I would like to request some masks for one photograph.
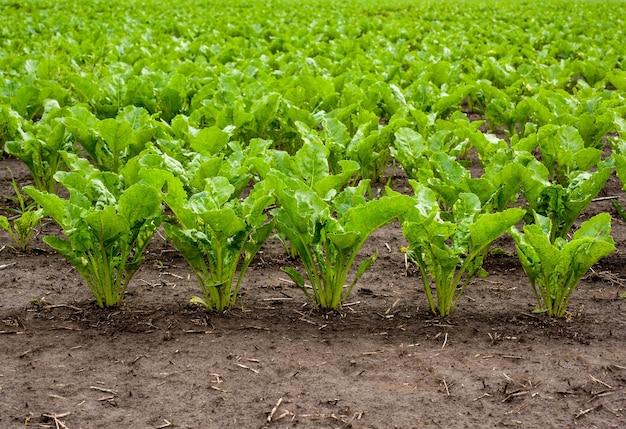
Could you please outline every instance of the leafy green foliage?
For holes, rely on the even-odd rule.
[[[18,132],[22,119],[20,115],[8,106],[0,105],[0,154],[2,154],[5,142],[14,140],[18,136]]]
[[[14,179],[12,179],[12,186],[16,195],[15,200],[18,204],[18,208],[10,210],[17,214],[13,217],[13,225],[11,226],[10,220],[5,216],[0,216],[0,226],[10,234],[14,241],[18,250],[23,251],[27,249],[30,244],[33,235],[43,216],[43,209],[39,208],[34,204],[27,204],[26,201]]]
[[[50,101],[46,103],[46,109],[43,116],[39,122],[18,129],[19,139],[7,141],[4,147],[6,152],[24,162],[32,175],[35,187],[41,191],[54,192],[58,189],[53,175],[66,167],[59,151],[72,151],[73,144],[62,123],[57,120],[62,111],[56,102]]]
[[[119,304],[131,279],[142,263],[144,251],[161,220],[161,195],[150,185],[139,181],[127,186],[118,174],[98,171],[85,160],[68,153],[61,153],[71,172],[57,172],[54,177],[69,191],[69,199],[28,186],[23,189],[50,216],[61,226],[67,239],[49,235],[43,240],[67,259],[84,279],[94,295],[99,307],[111,307]]]
[[[301,197],[317,208],[316,197],[327,203],[329,216],[339,222],[338,196],[353,201],[345,207],[366,202],[359,179],[380,180],[391,162],[397,161],[410,177],[433,190],[446,222],[463,195],[475,194],[485,215],[500,212],[518,201],[521,189],[530,209],[551,219],[550,242],[566,238],[582,211],[601,189],[615,161],[618,176],[623,179],[626,163],[620,141],[626,136],[625,82],[623,68],[626,6],[619,2],[566,2],[554,0],[524,4],[491,0],[476,2],[343,2],[254,2],[234,0],[215,8],[187,0],[156,3],[147,8],[135,1],[110,3],[100,1],[84,2],[70,13],[51,0],[27,0],[4,7],[0,17],[2,78],[0,82],[0,142],[8,155],[23,160],[32,173],[35,188],[50,193],[59,190],[54,173],[68,169],[60,150],[84,155],[100,170],[120,177],[126,188],[142,181],[141,168],[169,170],[181,183],[188,198],[205,191],[206,181],[223,176],[233,188],[229,201],[241,198],[253,177],[248,165],[255,163],[256,174],[281,183],[280,173],[306,185],[315,196]],[[604,159],[608,141],[614,145],[614,161]],[[494,18],[485,23],[485,9]],[[328,153],[312,149],[322,144]],[[293,243],[280,228],[279,236]]]
[[[100,170],[118,173],[125,164],[127,160],[137,155],[144,149],[147,142],[151,140],[155,132],[155,126],[152,119],[144,109],[132,106],[128,106],[120,111],[116,118],[98,119],[84,107],[76,106],[68,109],[68,114],[61,119],[67,130],[89,155],[94,165]]]
[[[580,280],[595,263],[615,250],[614,241],[610,234],[611,228],[611,219],[609,213],[600,213],[582,224],[569,241],[559,237],[553,243],[551,239],[552,223],[551,219],[536,215],[536,223],[524,226],[523,233],[513,227],[511,231],[522,266],[532,286],[537,302],[537,310],[550,316],[559,317],[564,317],[570,299]]]
[[[614,159],[601,160],[602,152],[595,148],[585,148],[582,139],[576,129],[568,126],[560,127],[549,125],[541,128],[537,134],[522,140],[517,144],[531,150],[535,147],[539,148],[541,156],[541,164],[530,159],[523,177],[523,192],[529,206],[537,213],[550,219],[551,229],[550,235],[552,244],[558,238],[566,238],[575,222],[583,211],[598,194],[613,171]]]
[[[438,316],[447,316],[452,313],[471,279],[481,271],[484,258],[492,242],[521,220],[525,213],[523,209],[513,208],[491,213],[488,205],[483,206],[478,196],[471,193],[461,193],[449,212],[441,210],[437,196],[433,190],[416,182],[411,182],[415,192],[414,207],[402,217],[403,233],[409,243],[406,254],[419,268],[431,311]],[[431,279],[434,283],[436,295],[432,294]]]
[[[347,161],[342,162],[343,171],[335,175],[329,174],[328,151],[322,143],[312,140],[306,142],[292,158],[276,154],[271,169],[263,168],[265,164],[259,164],[259,168],[275,195],[279,207],[272,211],[278,231],[287,239],[302,262],[311,291],[305,282],[305,277],[293,268],[287,267],[283,269],[304,292],[311,302],[319,308],[336,310],[346,300],[357,281],[374,262],[377,255],[373,254],[358,264],[352,280],[348,285],[347,280],[360,249],[372,232],[394,220],[411,206],[411,198],[403,195],[386,196],[376,200],[366,200],[365,194],[369,191],[369,181],[363,179],[357,187],[346,186],[352,175],[359,169],[357,164]]]
[[[203,292],[203,297],[193,297],[191,302],[201,304],[212,310],[223,311],[234,306],[245,273],[251,262],[273,230],[274,222],[268,219],[266,210],[274,201],[265,182],[257,183],[245,198],[239,198],[236,188],[223,176],[207,177],[204,181],[204,189],[189,196],[184,189],[183,183],[171,173],[154,169],[145,172],[144,176],[163,193],[163,199],[174,214],[163,223],[167,236],[193,269]]]

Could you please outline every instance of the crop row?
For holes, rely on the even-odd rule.
[[[276,231],[290,253],[300,259],[305,275],[289,267],[283,268],[318,308],[337,309],[346,299],[361,275],[375,262],[376,254],[353,267],[359,250],[373,231],[399,218],[407,241],[406,256],[419,267],[431,310],[444,317],[452,312],[470,280],[479,273],[492,241],[509,231],[515,240],[519,258],[535,292],[538,308],[552,316],[564,316],[569,299],[580,279],[595,262],[615,250],[608,213],[602,213],[585,222],[571,234],[579,216],[602,188],[617,164],[624,165],[619,154],[605,159],[602,150],[586,146],[574,126],[545,125],[512,147],[497,139],[488,144],[490,156],[480,164],[485,173],[473,178],[462,155],[477,147],[452,149],[426,145],[422,135],[408,127],[398,129],[391,151],[411,179],[412,197],[386,189],[383,196],[373,194],[369,179],[360,178],[362,167],[353,159],[335,159],[319,133],[298,122],[304,143],[294,155],[269,147],[271,142],[257,138],[244,147],[228,138],[228,134],[213,127],[208,144],[168,153],[153,143],[113,171],[95,167],[87,158],[62,150],[55,153],[70,170],[56,172],[53,177],[63,193],[28,186],[23,189],[41,209],[25,211],[15,222],[16,227],[27,214],[37,213],[23,231],[32,231],[43,214],[49,215],[62,227],[65,238],[46,236],[46,243],[65,256],[86,281],[100,306],[118,305],[132,277],[142,262],[144,249],[159,226],[195,272],[204,295],[191,300],[220,311],[234,306],[246,269],[269,236]]]
[[[406,255],[419,269],[431,310],[442,317],[452,313],[471,279],[480,273],[492,241],[509,232],[536,298],[538,310],[561,318],[577,283],[595,262],[615,250],[609,213],[603,213],[579,225],[578,218],[614,172],[626,181],[626,83],[621,6],[596,3],[547,2],[543,5],[500,2],[445,2],[397,2],[387,5],[366,1],[336,8],[331,2],[234,2],[215,13],[213,5],[177,0],[175,13],[161,5],[135,9],[140,2],[112,6],[105,2],[27,2],[6,6],[1,19],[13,24],[1,26],[0,139],[7,154],[21,159],[31,171],[34,183],[23,190],[34,204],[16,188],[19,216],[12,223],[0,216],[0,224],[14,236],[17,247],[25,248],[43,215],[50,216],[62,227],[65,238],[48,236],[45,241],[68,259],[88,284],[100,306],[117,305],[143,259],[143,252],[159,225],[196,274],[203,295],[191,300],[215,311],[233,307],[249,264],[271,234],[277,234],[291,255],[300,258],[302,270],[284,269],[318,308],[335,309],[342,305],[361,275],[375,262],[376,254],[354,266],[358,252],[372,232],[398,218],[407,242]],[[389,190],[374,195],[370,183],[382,180],[390,162],[402,167],[411,181],[411,196]]]

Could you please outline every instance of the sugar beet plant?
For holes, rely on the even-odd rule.
[[[72,264],[87,283],[100,307],[111,307],[119,304],[131,279],[143,261],[143,253],[151,237],[161,222],[161,195],[151,186],[142,182],[127,185],[121,175],[96,170],[86,159],[80,159],[76,155],[62,152],[61,156],[70,168],[71,172],[57,172],[54,177],[70,194],[69,199],[28,186],[23,189],[30,196],[61,226],[67,239],[51,236],[45,237],[44,241],[61,254]]]
[[[409,243],[406,253],[408,258],[418,266],[431,311],[438,316],[447,316],[454,311],[459,300],[472,278],[481,271],[483,261],[492,242],[521,220],[526,211],[517,207],[492,213],[490,203],[482,204],[480,198],[474,193],[459,193],[458,198],[449,210],[442,210],[436,193],[431,189],[415,181],[411,181],[415,194],[413,207],[402,216],[403,224],[403,233]],[[434,283],[435,295],[431,284],[431,278]]]
[[[190,194],[184,189],[182,181],[169,172],[155,169],[145,173],[147,178],[163,192],[163,199],[174,214],[163,223],[167,236],[189,264],[198,279],[203,293],[203,297],[192,297],[191,302],[200,304],[211,310],[223,311],[234,306],[245,274],[251,262],[273,230],[273,222],[267,218],[266,209],[274,200],[265,182],[257,183],[245,198],[241,198],[235,187],[223,176],[207,177],[204,181],[204,188]]]
[[[128,160],[137,155],[143,150],[146,144],[154,135],[156,126],[150,116],[145,109],[133,106],[128,106],[121,110],[115,118],[99,119],[84,107],[74,106],[67,109],[66,114],[59,120],[64,124],[67,131],[89,156],[93,164],[102,171],[111,171],[117,173],[121,170]]]
[[[522,166],[515,169],[517,176],[511,176],[509,181],[521,181],[524,195],[528,205],[527,225],[520,231],[515,228],[511,229],[520,261],[531,284],[537,303],[537,311],[553,317],[563,317],[572,294],[583,275],[598,261],[615,250],[614,243],[610,235],[610,216],[606,213],[596,216],[583,224],[572,235],[571,232],[578,218],[600,191],[613,171],[615,162],[613,158],[602,160],[602,151],[593,147],[586,147],[578,130],[571,126],[546,125],[527,137],[519,140],[514,146],[516,150],[509,152],[510,157],[506,163],[499,152],[493,162],[505,166],[502,171],[514,171],[508,166],[512,163]],[[539,162],[530,152],[537,149],[541,155]]]
[[[15,200],[18,204],[18,208],[8,210],[14,213],[12,225],[9,218],[0,215],[0,227],[6,230],[14,240],[17,250],[21,251],[25,251],[29,245],[37,227],[40,223],[43,216],[43,209],[39,208],[36,204],[32,202],[28,203],[22,194],[14,178],[11,184],[16,194]]]
[[[582,223],[581,227],[575,231],[570,241],[560,237],[551,242],[552,231],[554,226],[550,218],[535,214],[536,220],[534,224],[526,225],[522,233],[513,227],[511,232],[516,244],[517,252],[523,268],[531,284],[537,303],[537,311],[555,317],[564,317],[570,299],[580,280],[595,263],[615,250],[614,241],[610,234],[611,228],[611,219],[609,213],[602,213]]]
[[[517,150],[510,161],[525,164],[525,170],[522,174],[523,192],[528,205],[535,212],[550,219],[550,242],[554,244],[557,238],[566,239],[576,220],[601,190],[613,171],[615,161],[611,158],[602,161],[602,151],[592,147],[585,147],[582,137],[574,127],[547,125],[540,128],[537,133],[519,141],[515,146]],[[531,152],[538,148],[541,155],[540,162],[536,161]]]
[[[46,109],[40,121],[33,124],[27,123],[23,128],[19,127],[14,140],[7,141],[4,146],[4,150],[11,155],[21,160],[28,168],[32,176],[34,186],[41,191],[56,192],[58,185],[54,178],[54,174],[65,167],[60,151],[73,151],[73,144],[64,126],[58,119],[63,112],[56,102],[50,101],[45,104]]]
[[[268,163],[260,161],[257,165],[276,196],[278,207],[272,211],[278,231],[287,239],[302,262],[307,278],[294,268],[288,267],[282,268],[302,290],[311,302],[320,309],[335,310],[346,300],[357,281],[374,262],[377,256],[373,254],[358,264],[350,282],[348,278],[360,250],[367,239],[375,230],[391,222],[408,209],[412,204],[412,199],[406,195],[385,196],[379,199],[367,200],[366,195],[369,191],[369,180],[362,180],[357,187],[346,186],[352,176],[361,169],[355,161],[343,161],[339,163],[342,172],[333,175],[329,173],[328,157],[329,151],[322,143],[310,139],[293,157],[275,151],[271,169],[267,167]]]

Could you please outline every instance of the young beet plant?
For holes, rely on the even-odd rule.
[[[551,233],[554,227],[551,219],[535,214],[536,223],[524,226],[523,233],[512,227],[511,233],[516,243],[517,252],[523,268],[532,286],[537,302],[537,311],[552,317],[564,317],[569,300],[580,280],[595,263],[615,250],[614,241],[610,234],[611,230],[611,219],[609,213],[602,213],[582,223],[581,227],[575,231],[570,241],[559,237],[551,243]]]
[[[164,190],[163,199],[174,214],[163,223],[166,234],[194,271],[203,291],[203,297],[193,297],[190,302],[201,304],[212,310],[223,311],[234,306],[245,273],[254,257],[273,230],[273,221],[268,220],[266,209],[275,201],[264,181],[257,183],[246,198],[240,198],[235,188],[225,176],[206,177],[204,189],[189,196],[178,178],[166,171],[154,170],[148,173],[153,176],[152,184],[161,184],[160,188]]]
[[[73,265],[89,286],[100,308],[115,306],[121,302],[129,282],[143,261],[143,252],[161,220],[161,196],[152,186],[141,182],[126,186],[120,175],[108,172],[101,172],[92,167],[87,160],[78,158],[75,154],[62,153],[63,158],[73,171],[55,173],[56,180],[70,192],[68,201],[56,195],[25,186],[24,191],[36,201],[62,228],[67,239],[51,236],[45,237],[44,241],[61,254]]]
[[[274,153],[274,168],[269,170],[266,162],[256,167],[266,179],[276,196],[278,207],[272,211],[279,233],[290,242],[292,248],[302,261],[310,287],[305,284],[305,277],[296,270],[288,267],[283,269],[303,291],[312,303],[321,309],[336,310],[346,300],[357,281],[376,259],[376,254],[370,256],[358,265],[351,282],[347,285],[347,280],[359,251],[369,236],[377,229],[391,222],[407,210],[413,203],[411,198],[404,195],[386,196],[376,200],[367,200],[365,196],[369,190],[369,180],[362,180],[357,187],[345,187],[360,167],[353,161],[340,161],[341,173],[333,175],[329,173],[328,156],[330,151],[319,142],[313,140],[307,141],[292,158],[283,153]]]
[[[311,287],[311,292],[305,283],[305,278],[295,269],[287,267],[282,268],[304,292],[311,302],[322,309],[336,310],[346,300],[357,281],[374,262],[377,255],[372,255],[359,264],[351,282],[347,285],[347,279],[360,249],[371,234],[379,228],[391,222],[409,208],[411,204],[410,198],[401,195],[393,196],[386,196],[376,200],[366,200],[365,195],[369,189],[369,181],[363,179],[358,187],[348,187],[329,201],[325,201],[302,181],[274,171],[267,178],[274,188],[280,207],[272,211],[279,230],[288,239],[301,260]]]
[[[16,245],[16,249],[20,251],[24,251],[28,248],[36,228],[43,217],[43,209],[29,209],[28,210],[21,212],[15,219],[12,226],[8,218],[4,216],[0,216],[0,227],[6,230],[11,235]]]
[[[611,158],[602,161],[602,150],[585,146],[582,137],[574,127],[545,125],[537,133],[521,140],[514,146],[518,149],[533,151],[538,147],[541,154],[541,162],[536,161],[534,155],[524,151],[516,152],[516,158],[525,164],[520,177],[523,184],[522,188],[533,218],[533,223],[524,227],[523,233],[513,228],[512,233],[517,245],[517,251],[524,270],[529,279],[538,303],[538,311],[553,317],[563,317],[570,298],[580,279],[594,263],[614,250],[613,240],[610,236],[610,218],[608,214],[597,216],[582,224],[581,228],[570,239],[572,227],[583,211],[598,194],[613,171],[615,161]]]
[[[13,178],[12,185],[16,195],[15,199],[19,205],[19,208],[11,210],[16,213],[12,226],[9,219],[4,216],[0,216],[0,227],[6,230],[12,237],[16,245],[17,250],[21,251],[25,251],[28,247],[35,231],[40,222],[43,217],[43,209],[36,207],[36,204],[26,204],[25,198],[20,191],[18,186]]]
[[[41,120],[33,124],[26,124],[23,129],[19,127],[16,140],[6,142],[3,149],[11,155],[21,160],[28,168],[33,178],[34,187],[43,191],[54,192],[58,191],[58,185],[54,178],[55,173],[66,168],[59,152],[63,151],[69,151],[73,150],[73,144],[64,126],[58,118],[65,112],[53,101],[45,102],[46,108]]]
[[[450,212],[441,211],[435,192],[429,188],[416,182],[411,182],[415,192],[414,207],[403,216],[403,233],[409,243],[406,253],[408,258],[419,267],[431,312],[440,316],[447,316],[452,313],[471,279],[481,271],[483,261],[492,242],[507,231],[510,227],[522,219],[525,213],[523,209],[514,208],[492,213],[486,212],[478,196],[472,193],[460,193]],[[431,288],[431,278],[435,285],[436,296]]]
[[[523,192],[528,204],[533,211],[550,219],[550,242],[554,244],[557,238],[566,239],[577,219],[601,190],[612,173],[615,163],[613,159],[602,160],[602,151],[596,148],[584,147],[584,142],[576,129],[569,126],[560,126],[546,125],[540,129],[536,135],[521,140],[515,147],[529,152],[517,152],[512,162],[525,162],[525,171],[521,177]],[[531,153],[537,148],[541,151],[541,163],[536,161]]]
[[[154,134],[156,125],[145,109],[133,106],[127,106],[119,112],[116,118],[110,118],[100,121],[85,107],[75,106],[67,109],[65,116],[59,120],[64,125],[67,132],[72,135],[73,139],[82,146],[89,156],[93,164],[100,170],[119,173],[128,160],[140,153]]]

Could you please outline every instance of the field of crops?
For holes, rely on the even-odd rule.
[[[611,1],[359,1],[345,4],[328,0],[201,2],[26,1],[0,3],[0,314],[1,318],[0,427],[81,427],[453,427],[490,426],[621,427],[626,425],[626,193],[626,3]]]

